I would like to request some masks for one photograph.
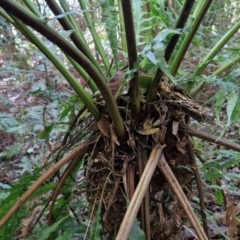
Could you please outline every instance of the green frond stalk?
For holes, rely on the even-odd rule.
[[[26,0],[22,0],[32,13],[39,17],[41,16],[41,13],[39,11],[32,2],[33,1]]]
[[[100,68],[88,46],[82,33],[80,32],[82,34],[77,34],[77,33],[73,27],[73,26],[66,16],[62,17],[57,19],[64,29],[66,31],[73,31],[70,36],[71,39],[77,48],[90,60],[99,71],[100,72],[101,72],[101,68]],[[46,1],[46,2],[51,10],[55,15],[56,16],[60,15],[64,15],[64,13],[55,1],[47,0]]]
[[[192,77],[193,79],[201,74],[209,63],[216,55],[221,49],[229,40],[240,28],[240,21],[238,21],[233,27],[229,29],[229,30],[215,45],[211,50],[205,57],[201,62],[201,63],[198,67],[193,73]],[[199,83],[194,90],[190,92],[191,96],[195,94],[197,89],[199,89],[204,85],[204,81],[200,83]],[[190,91],[192,87],[194,84],[194,82],[193,82],[186,84],[186,91]]]
[[[214,76],[218,76],[225,71],[240,61],[240,56],[237,57],[231,61],[222,66],[211,74]],[[204,87],[208,85],[208,83],[204,82],[202,82],[200,83],[191,90],[190,94],[193,96],[194,96]]]
[[[98,89],[96,85],[89,76],[84,69],[71,58],[72,57],[67,56],[69,60],[78,72],[88,84],[93,93],[97,91],[98,91]],[[68,14],[67,17],[74,27],[73,29],[77,32],[77,34],[86,45],[88,45],[87,44],[84,37],[83,37],[81,29],[80,30],[79,26],[76,21],[71,14]],[[33,13],[38,17],[43,18],[43,17],[39,11],[35,7],[30,0],[23,0],[23,1],[30,10]],[[65,0],[61,0],[60,3],[63,8],[65,12],[70,12],[70,10]],[[70,26],[69,23],[68,25]]]
[[[91,33],[96,47],[101,57],[105,67],[105,69],[109,70],[110,76],[113,76],[114,74],[114,73],[113,69],[110,69],[110,63],[106,52],[102,45],[101,41],[97,32],[96,31],[94,24],[87,8],[84,0],[79,1],[79,3],[83,12],[85,19],[88,25],[88,27]]]
[[[118,1],[119,15],[120,32],[121,38],[120,36],[121,42],[121,50],[126,53],[127,53],[127,45],[125,31],[124,19],[123,14],[122,6],[120,1]]]
[[[1,8],[0,9],[0,15],[4,18],[15,27],[18,28],[18,27],[14,21],[6,12],[6,11]]]
[[[184,28],[187,21],[192,10],[193,6],[195,2],[195,0],[186,0],[183,6],[180,14],[176,24],[175,27],[175,29],[182,29]],[[176,34],[172,36],[166,48],[165,55],[166,62],[168,62],[170,59],[178,41],[180,37],[180,35],[178,34]]]
[[[88,74],[77,62],[73,60],[70,56],[66,55],[67,57],[74,67],[85,81],[86,81],[90,88],[93,93],[97,92],[98,90],[98,88],[95,83]]]
[[[58,46],[64,53],[68,55],[81,65],[89,75],[94,81],[98,87],[103,97],[106,102],[106,105],[108,109],[109,114],[113,122],[113,125],[117,135],[121,141],[126,139],[126,133],[124,125],[115,100],[109,88],[106,83],[106,79],[99,72],[91,62],[77,49],[70,43],[55,31],[47,25],[41,20],[35,16],[31,14],[24,8],[19,4],[13,1],[9,0],[10,1],[4,1],[0,2],[0,6],[7,12],[19,18],[26,24],[32,27],[39,32],[49,40]]]
[[[76,19],[72,14],[68,14],[67,17],[68,19],[71,23],[74,29],[84,42],[86,43],[85,39],[82,33],[82,31],[79,25],[76,20]],[[59,2],[61,5],[61,6],[66,13],[72,11],[69,9],[69,5],[66,2],[65,0],[59,0]]]
[[[81,100],[82,100],[86,107],[96,120],[97,121],[99,120],[101,115],[96,106],[94,103],[92,96],[87,92],[83,88],[80,83],[76,79],[66,68],[62,62],[53,54],[36,35],[17,18],[13,16],[11,16],[19,30],[39,49],[40,49],[43,54],[52,62],[65,78],[67,80],[78,95]]]
[[[124,21],[126,33],[126,37],[128,53],[129,63],[129,68],[130,70],[134,70],[136,65],[137,61],[138,61],[136,44],[133,18],[131,0],[122,0],[122,5]],[[138,70],[137,68],[134,72],[134,76],[130,81],[130,87],[131,109],[131,114],[132,112],[133,121],[136,122],[139,117],[140,111],[140,90],[139,75]]]
[[[229,62],[222,66],[218,69],[211,74],[214,75],[218,76],[225,71],[240,61],[240,56],[239,56],[235,58]]]
[[[199,1],[197,7],[196,5],[195,13],[193,14],[195,17],[190,27],[190,30],[185,37],[182,43],[177,52],[176,56],[174,56],[174,59],[171,65],[171,67],[170,71],[173,76],[175,76],[181,63],[182,59],[183,59],[188,48],[196,32],[197,31],[202,20],[209,8],[212,2],[212,0],[204,0],[203,2]]]

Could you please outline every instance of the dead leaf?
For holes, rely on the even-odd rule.
[[[152,128],[152,119],[148,118],[147,118],[145,122],[143,124],[143,128],[144,130],[148,130]]]
[[[155,133],[160,129],[158,128],[153,128],[149,129],[145,130],[145,129],[138,130],[136,131],[142,135],[151,135]]]
[[[176,136],[178,135],[179,123],[178,121],[173,121],[172,124],[173,122],[172,127],[172,134]]]
[[[163,126],[162,126],[161,130],[161,134],[159,140],[159,141],[162,145],[164,143],[167,130],[167,127]]]
[[[160,128],[158,132],[157,130],[156,134],[155,132],[152,137],[155,143],[159,143],[159,140],[161,135],[161,131]]]
[[[160,82],[160,95],[166,99],[171,99],[172,95],[171,86],[169,82],[170,81],[165,80],[165,78],[163,77]]]
[[[100,162],[100,159],[98,158],[96,158],[93,160],[95,163]]]
[[[164,191],[163,190],[158,192],[157,192],[154,197],[157,201],[156,204],[157,202],[158,211],[160,219],[160,224],[163,224],[165,222],[165,218],[162,204],[161,202],[163,202],[163,195]]]
[[[117,136],[113,127],[111,126],[112,135],[112,139],[116,145],[120,146],[120,144],[118,140]]]
[[[165,121],[165,120],[167,116],[168,110],[168,106],[167,108],[166,104],[161,103],[160,106],[160,120],[161,122]]]
[[[79,116],[79,120],[81,120],[85,118],[85,119],[89,117],[91,115],[89,111],[87,110],[89,109],[85,109],[83,113]]]
[[[227,233],[227,236],[231,239],[235,239],[235,238],[237,235],[237,227],[236,212],[236,208],[232,202],[230,200],[227,204],[227,209],[225,217],[226,217],[226,222],[229,226]]]
[[[160,119],[158,119],[153,123],[152,127],[153,125],[153,127],[160,126],[162,122],[161,123]]]
[[[127,139],[127,144],[131,147],[135,147],[136,145],[135,139],[131,136],[130,135],[128,141]]]
[[[178,151],[182,153],[183,154],[185,154],[186,151],[183,149],[184,144],[181,142],[177,142],[176,146]]]
[[[111,91],[114,96],[115,100],[119,95],[120,93],[120,89],[125,76],[125,72],[121,71],[119,71],[109,80],[108,85]]]
[[[105,117],[103,115],[97,123],[97,125],[102,134],[107,137],[110,138],[111,134],[110,129],[110,121]]]

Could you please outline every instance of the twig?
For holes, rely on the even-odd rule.
[[[185,212],[196,233],[200,240],[208,240],[208,239],[201,226],[198,219],[194,213],[191,206],[182,189],[172,171],[165,159],[164,155],[162,153],[160,161],[158,162],[158,166],[161,171],[166,179],[170,185],[173,191],[177,197]]]
[[[196,182],[198,191],[200,201],[201,213],[203,223],[204,231],[209,240],[209,237],[210,239],[208,229],[207,220],[205,212],[205,205],[203,193],[203,190],[200,176],[196,162],[196,160],[193,151],[193,147],[191,142],[189,138],[189,141],[187,145],[188,151],[192,166],[192,168],[194,172]]]
[[[121,177],[117,177],[119,178],[116,180],[115,179],[115,184],[114,188],[112,192],[111,198],[109,200],[107,207],[103,216],[103,221],[104,223],[107,219],[108,214],[111,207],[114,201],[114,199],[116,195],[116,193],[118,189]],[[114,173],[113,174],[114,176]]]
[[[113,137],[113,128],[112,124],[110,124],[110,128],[111,140],[111,165],[113,173],[116,173],[115,172],[114,166],[115,152],[115,145]],[[116,184],[116,179],[115,174],[113,174],[113,177]]]
[[[43,124],[45,130],[46,128],[46,126],[45,115],[48,102],[49,101],[47,101],[43,109],[43,117],[42,115],[43,119]],[[49,141],[49,135],[47,135],[45,140],[50,152],[51,152],[52,155],[53,153],[53,151]]]
[[[75,126],[77,122],[77,121],[80,116],[85,110],[86,108],[84,107],[82,108],[81,108],[77,114],[78,115],[75,115],[71,122],[71,123],[63,139],[61,146],[64,146],[66,143],[69,136],[71,132]]]

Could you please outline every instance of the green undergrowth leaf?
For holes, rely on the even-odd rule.
[[[175,34],[181,34],[181,30],[164,29],[154,38],[151,45],[146,45],[141,54],[142,57],[146,57],[147,58],[160,69],[164,72],[164,73],[172,82],[176,84],[176,82],[174,78],[171,74],[168,66],[165,60],[165,49],[169,41],[171,36]]]
[[[128,238],[130,240],[146,240],[146,239],[145,235],[143,231],[140,227],[140,221],[136,220],[135,220]]]
[[[209,211],[205,210],[207,211],[204,211],[207,217],[211,223],[218,231],[224,238],[226,240],[230,240],[221,229],[218,225],[218,224],[214,218],[212,217],[213,213]]]
[[[215,150],[208,154],[206,154],[206,158],[208,158],[210,154],[213,155],[213,154],[217,156],[214,159],[207,162],[202,165],[202,170],[204,171],[213,168],[217,171],[220,171],[229,167],[235,164],[239,164],[240,162],[240,153],[232,151],[233,150]]]
[[[212,151],[208,153],[206,153],[204,157],[207,158],[211,157],[214,160],[211,160],[201,165],[201,175],[203,179],[208,180],[211,182],[215,182],[215,179],[222,179],[232,184],[228,184],[228,191],[230,191],[235,194],[238,194],[238,190],[234,184],[235,180],[236,180],[240,179],[240,174],[236,173],[229,172],[229,168],[235,165],[238,166],[240,162],[240,154],[239,152],[235,152],[231,150],[215,150],[217,151]],[[210,188],[217,189],[222,189],[222,188],[213,184],[213,185],[209,186]],[[220,193],[218,192],[216,197],[219,197],[219,202],[220,200]]]
[[[225,77],[223,78],[217,77],[219,76],[211,75],[201,75],[196,77],[195,81],[199,81],[204,80],[204,82],[210,84],[214,86],[219,86],[228,90],[229,91],[237,91],[239,90],[239,86],[235,83],[233,81],[229,81],[229,79]]]
[[[236,80],[240,75],[240,68],[236,69],[227,75],[222,79],[225,81],[232,82],[236,81]]]
[[[73,181],[76,177],[76,175],[80,168],[82,164],[82,160],[81,155],[78,163],[77,166],[73,169],[71,173],[71,177],[68,177],[64,184],[64,185],[61,191],[62,196],[58,198],[55,204],[53,214],[55,219],[59,220],[62,216],[62,213],[67,210],[70,203],[73,190],[74,186],[74,181]]]
[[[15,144],[13,145],[8,149],[2,152],[0,152],[0,159],[10,159],[16,155],[19,154],[21,149],[22,145],[18,144]]]
[[[85,222],[83,222],[80,224],[73,218],[68,218],[61,226],[61,231],[62,231],[61,235],[59,235],[56,239],[56,240],[60,240],[79,239],[84,239],[85,232],[87,227]],[[86,239],[88,239],[87,237]]]
[[[67,206],[69,203],[70,195],[65,195],[64,193],[64,196],[58,198],[54,206],[54,213],[53,211],[54,217],[55,219],[59,219],[61,218],[60,214],[63,210],[67,208]]]
[[[223,195],[221,190],[220,189],[216,189],[215,191],[215,195],[217,203],[220,205],[222,205],[223,201]]]
[[[58,240],[67,240],[71,239],[71,238],[73,234],[74,233],[68,232],[64,231],[66,232],[64,232],[55,239]]]
[[[149,89],[151,85],[153,77],[152,76],[142,75],[144,76],[139,76],[140,84],[140,88],[141,94],[142,94],[146,93]]]
[[[45,240],[49,237],[51,233],[55,232],[60,226],[63,222],[67,220],[68,217],[69,219],[69,216],[67,216],[63,218],[56,222],[51,226],[44,229],[38,239],[41,240]]]
[[[161,27],[164,26],[165,28],[169,28],[170,27],[174,28],[176,19],[174,19],[174,15],[173,12],[168,11],[168,10],[166,7],[166,2],[162,0],[161,1],[149,0],[150,5],[152,10],[152,14],[156,19],[159,25],[159,21],[161,23]],[[180,4],[180,1],[177,3]]]
[[[1,208],[0,217],[0,218],[4,216],[9,210],[17,201],[20,196],[24,193],[23,189],[18,186],[14,186],[10,189],[6,189],[5,192],[7,197],[4,200],[0,201]],[[53,190],[56,185],[57,184],[50,183],[52,184],[46,184],[40,187],[31,195],[27,201],[30,201],[35,198],[49,191]]]
[[[42,132],[40,133],[39,138],[42,139],[42,140],[47,138],[50,134],[53,128],[53,127],[51,124],[50,126],[46,126]]]
[[[101,222],[101,204],[99,204],[97,212],[95,218],[94,222],[91,229],[91,235],[90,240],[100,240],[102,239],[101,236],[102,227]]]
[[[218,122],[220,122],[220,112],[222,108],[223,104],[226,99],[226,98],[228,91],[226,88],[223,88],[215,95],[216,99],[215,109],[216,115]]]
[[[62,110],[59,115],[59,119],[62,120],[67,117],[70,119],[71,119],[75,112],[75,108],[81,108],[83,104],[80,98],[75,96],[71,96],[65,101],[60,104],[59,105],[59,106]]]
[[[234,90],[230,95],[227,102],[227,127],[231,125],[232,121],[232,117],[233,111],[234,110],[239,98],[239,94],[237,94]]]
[[[29,124],[25,123],[23,124],[21,124],[17,126],[8,128],[6,131],[8,133],[23,134],[27,132],[31,127],[30,128]]]
[[[240,121],[239,116],[240,118],[240,98],[239,96],[237,103],[235,104],[235,108],[233,110],[231,117],[231,122],[234,123],[238,123]]]
[[[32,183],[30,182],[34,180],[32,179],[36,179],[34,175],[34,177],[30,175],[31,176],[26,176],[22,178],[15,184],[10,189],[3,191],[5,192],[7,197],[0,202],[1,208],[0,214],[0,218],[2,218],[6,213],[13,205],[17,200],[19,196],[20,196],[24,193],[24,189],[25,189]],[[36,174],[36,177],[40,175]]]
[[[61,121],[63,119],[70,114],[73,109],[72,105],[68,104],[63,104],[65,105],[64,108],[60,114],[59,118],[60,118]],[[63,105],[62,106],[63,108]]]
[[[29,196],[29,201],[39,196],[52,190],[56,187],[56,184],[54,183],[49,183],[45,184],[38,188],[31,196],[30,198]]]
[[[7,213],[24,193],[29,187],[32,183],[34,179],[35,180],[40,176],[36,173],[33,175],[27,176],[22,178],[14,185],[9,189],[5,189],[5,190],[1,192],[0,204],[1,208],[0,215],[0,220]],[[2,229],[0,229],[0,239],[11,239],[16,230],[16,227],[20,226],[21,220],[27,217],[28,217],[32,210],[30,209],[24,204],[14,215]],[[53,190],[55,188],[56,184],[49,184],[49,183],[41,186],[28,198],[27,202],[31,201],[37,197],[42,196],[46,193]],[[44,206],[45,202],[43,199],[42,203]],[[2,193],[5,193],[5,198],[4,196]],[[34,205],[33,208],[35,207]]]
[[[134,77],[134,73],[138,71],[138,64],[140,63],[136,62],[135,61],[133,68],[130,70],[126,72],[125,77],[125,81],[129,81]]]
[[[42,123],[42,118],[43,120],[42,116],[43,112],[43,107],[39,105],[40,106],[35,106],[27,108],[27,111],[26,118],[33,120],[34,120],[34,122]]]

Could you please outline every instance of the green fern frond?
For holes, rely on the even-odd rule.
[[[149,2],[149,1],[133,0],[132,5],[134,20],[135,31],[136,39],[137,46],[140,46],[146,44],[144,43],[149,43],[152,38],[153,34],[153,29],[154,31],[157,21],[158,23],[157,16],[155,15],[150,11],[145,10],[146,6]],[[151,2],[150,0],[150,5],[156,5],[152,3]]]
[[[239,86],[233,82],[228,80],[231,80],[233,76],[232,77],[230,73],[229,75],[223,78],[219,78],[219,77],[213,75],[209,76],[203,75],[200,77],[200,79],[205,81],[205,82],[214,86],[220,86],[220,88],[225,88],[229,90],[229,91],[234,90],[238,91],[239,89],[240,91],[240,86]]]
[[[103,21],[105,24],[109,42],[110,42],[110,46],[112,51],[113,56],[116,70],[118,70],[118,55],[117,51],[118,43],[118,30],[117,32],[118,20],[117,21],[118,12],[117,5],[116,5],[114,0],[106,0],[101,2],[100,5],[102,9]]]

